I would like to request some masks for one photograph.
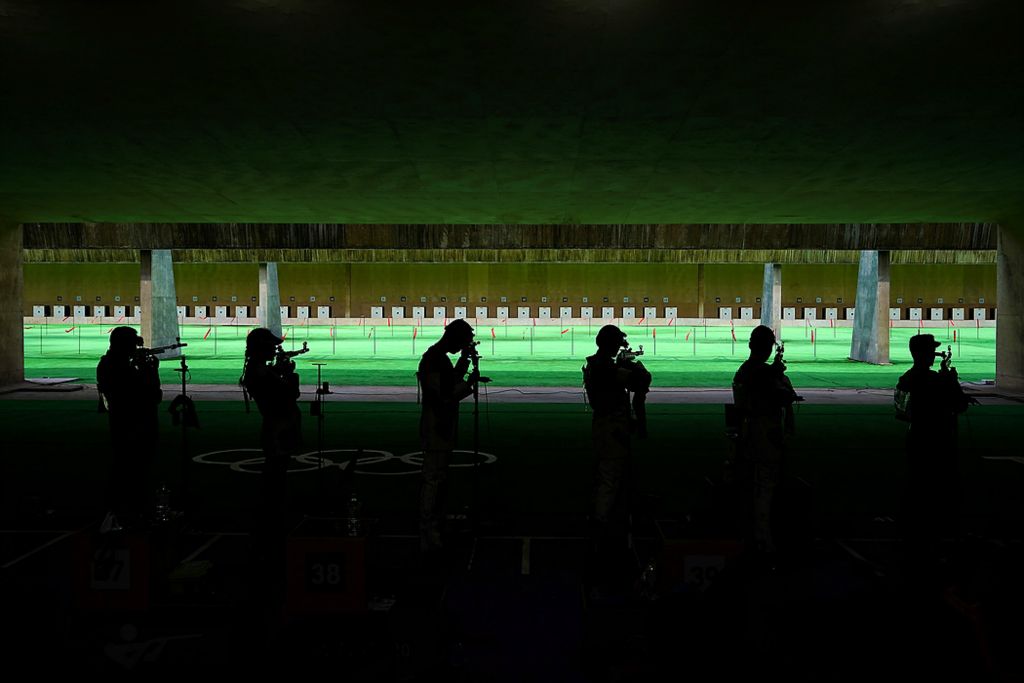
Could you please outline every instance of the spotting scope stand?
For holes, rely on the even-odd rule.
[[[187,394],[187,382],[190,375],[190,369],[187,363],[186,355],[182,352],[179,362],[179,366],[173,370],[180,374],[181,393],[174,399],[174,404],[178,404],[182,413],[179,417],[181,430],[180,453],[180,474],[182,491],[179,500],[187,503],[190,489],[189,472],[189,455],[188,432],[190,425],[188,415],[190,410],[194,411],[194,407],[189,408],[191,402]],[[176,337],[176,343],[183,346],[188,344],[181,344],[180,337]]]
[[[325,421],[326,413],[324,396],[331,393],[328,382],[322,381],[322,368],[327,364],[324,362],[312,362],[311,364],[317,368],[317,380],[314,400],[310,405],[311,416],[317,417],[317,477],[318,481],[321,512],[326,512],[327,489],[324,479],[324,461]]]
[[[479,472],[481,464],[480,447],[479,404],[479,387],[481,383],[485,384],[491,382],[491,378],[483,376],[478,376],[478,380],[473,386],[474,407],[473,412],[473,488],[472,531],[474,538],[478,535],[479,521],[479,507],[480,495]],[[474,350],[471,358],[473,373],[479,374],[479,364],[480,356]]]

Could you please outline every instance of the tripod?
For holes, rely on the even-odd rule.
[[[324,471],[323,460],[325,433],[325,418],[326,412],[324,403],[324,395],[332,393],[327,382],[322,381],[322,367],[327,364],[323,362],[312,362],[317,369],[317,381],[314,401],[310,405],[311,416],[317,417],[317,478],[319,483],[321,508],[325,507],[324,503],[326,488],[323,475]]]
[[[187,382],[190,376],[190,371],[186,357],[183,353],[180,357],[179,367],[173,370],[180,374],[181,386],[181,392],[172,402],[169,409],[172,417],[172,424],[181,428],[180,462],[180,475],[182,490],[181,500],[187,501],[189,493],[189,467],[188,428],[198,427],[198,420],[196,415],[194,403],[187,395]],[[184,346],[177,337],[177,344]]]
[[[473,517],[472,525],[473,535],[476,536],[479,524],[479,502],[480,498],[479,473],[481,462],[480,450],[479,407],[479,387],[481,383],[490,383],[490,377],[479,376],[479,364],[480,356],[473,346],[470,356],[473,370],[473,374],[477,376],[477,380],[473,385],[473,398],[474,402],[473,417]]]

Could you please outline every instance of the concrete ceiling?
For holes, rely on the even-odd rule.
[[[154,2],[0,0],[0,217],[22,221],[429,223],[795,223],[997,221],[1024,208],[1024,4],[1017,0],[861,0],[804,2],[661,0],[382,2],[326,0],[226,0]]]

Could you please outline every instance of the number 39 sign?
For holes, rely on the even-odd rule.
[[[693,585],[698,591],[704,591],[720,574],[726,567],[726,557],[722,555],[687,555],[684,561],[684,568],[685,582]]]

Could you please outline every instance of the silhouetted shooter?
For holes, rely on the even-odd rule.
[[[420,361],[417,376],[422,392],[422,407],[420,425],[420,436],[423,458],[419,513],[421,551],[426,552],[440,549],[442,545],[442,526],[448,465],[455,446],[458,429],[459,402],[472,395],[480,374],[474,370],[467,377],[474,349],[472,327],[464,319],[456,319],[447,325],[440,340],[426,350]],[[459,360],[453,365],[447,354],[461,353]]]
[[[138,525],[144,521],[148,499],[150,469],[158,438],[158,407],[162,399],[159,372],[159,360],[147,349],[142,348],[143,340],[132,327],[120,326],[110,331],[108,352],[100,359],[97,368],[97,386],[108,413],[113,455],[107,495],[108,514],[101,524],[101,531],[105,532]]]
[[[642,352],[629,349],[627,335],[614,325],[604,325],[596,336],[597,352],[588,358],[583,370],[585,391],[592,410],[592,434],[594,453],[594,477],[590,530],[594,544],[595,580],[601,585],[620,577],[627,545],[629,505],[628,496],[631,449],[631,433],[635,431],[641,436],[646,435],[645,399],[653,379],[641,362],[635,360]],[[635,392],[632,407],[628,392]]]
[[[970,404],[978,402],[965,394],[960,386],[956,369],[951,366],[951,349],[946,353],[935,353],[940,343],[930,334],[918,334],[910,338],[909,349],[913,358],[913,367],[900,377],[894,396],[897,418],[910,423],[906,443],[908,475],[905,503],[905,534],[913,560],[930,561],[937,559],[940,534],[956,532],[960,502],[957,438],[958,415],[965,412]],[[931,369],[937,357],[942,359],[938,373]]]
[[[750,355],[734,375],[732,387],[739,428],[735,465],[738,479],[744,492],[742,499],[751,503],[744,525],[753,538],[755,552],[770,558],[776,551],[772,530],[771,513],[775,491],[781,480],[787,434],[792,432],[794,427],[792,404],[803,399],[797,395],[787,375],[782,346],[776,346],[774,332],[766,326],[760,325],[752,330],[748,344]],[[768,363],[774,348],[776,352],[773,361]]]
[[[240,383],[246,393],[246,401],[250,395],[256,403],[262,418],[260,441],[264,453],[261,520],[265,529],[283,517],[286,499],[286,477],[290,459],[301,444],[301,414],[297,404],[300,393],[299,380],[292,357],[300,352],[285,352],[279,347],[284,340],[265,328],[256,328],[249,333],[246,340],[245,363]]]

